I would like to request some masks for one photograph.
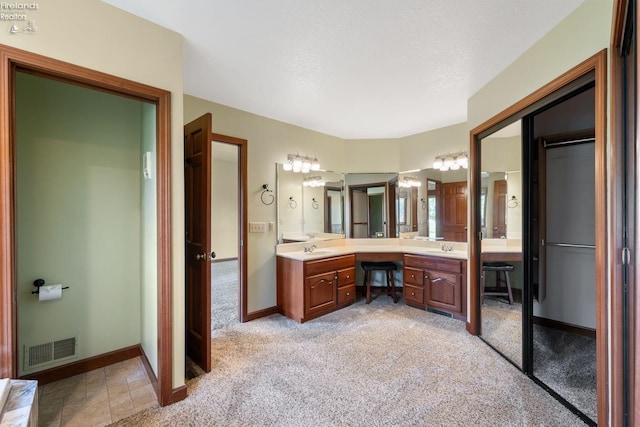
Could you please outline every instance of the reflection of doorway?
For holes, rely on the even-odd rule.
[[[442,234],[445,240],[452,241],[467,242],[467,181],[443,183],[442,188],[443,211]]]
[[[385,195],[386,185],[379,183],[374,184],[349,186],[349,195],[351,207],[350,226],[350,238],[386,237],[386,224]]]
[[[343,214],[343,202],[342,187],[325,186],[324,191],[325,209],[324,230],[327,233],[344,233],[343,226],[344,221]]]
[[[493,201],[493,238],[506,238],[507,232],[506,216],[507,202],[507,180],[494,180]]]

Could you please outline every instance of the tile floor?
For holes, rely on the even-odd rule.
[[[39,426],[55,427],[70,426],[105,426],[147,408],[158,405],[156,396],[140,358],[136,357],[119,363],[39,387]]]

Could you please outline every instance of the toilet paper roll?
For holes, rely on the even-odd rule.
[[[39,301],[46,301],[50,300],[59,299],[62,297],[62,284],[57,284],[55,285],[47,285],[39,287]]]

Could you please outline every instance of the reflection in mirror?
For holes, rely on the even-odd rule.
[[[331,239],[344,237],[344,174],[328,171],[318,171],[307,174],[284,171],[282,164],[277,164],[277,193],[278,243],[286,243],[304,241],[311,239]]]
[[[403,238],[437,240],[466,241],[467,233],[467,173],[465,169],[442,171],[434,169],[424,169],[399,174],[399,183],[420,181],[420,185],[413,185],[406,188],[409,210],[415,215],[407,215],[408,223],[403,227],[398,220],[398,237]],[[401,187],[398,191],[401,195],[405,189]]]
[[[354,238],[375,238],[396,237],[396,198],[398,179],[398,173],[347,173],[345,178],[346,186],[346,212],[347,236]]]
[[[521,121],[516,121],[480,141],[481,163],[481,192],[477,195],[480,209],[480,228],[483,235],[482,248],[481,307],[481,335],[483,339],[518,366],[522,367],[522,285],[523,281],[522,260],[522,215],[520,203],[522,191],[521,164]]]

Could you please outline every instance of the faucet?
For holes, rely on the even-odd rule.
[[[304,252],[307,253],[311,253],[316,249],[316,245],[314,244],[310,246],[305,246],[304,248]]]
[[[441,247],[441,250],[446,252],[449,251],[453,251],[453,246],[451,245],[447,246],[443,243]]]
[[[315,237],[315,235],[314,234],[309,232],[309,233],[306,234],[309,239],[314,239]]]

